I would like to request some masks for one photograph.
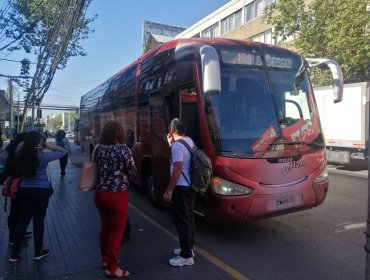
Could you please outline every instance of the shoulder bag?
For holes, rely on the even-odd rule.
[[[90,191],[95,190],[97,182],[97,165],[95,161],[94,163],[94,156],[96,149],[98,145],[97,144],[92,154],[92,162],[88,161],[89,162],[84,162],[82,168],[79,182],[78,187],[80,191],[86,192]]]

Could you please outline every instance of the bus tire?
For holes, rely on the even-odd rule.
[[[147,192],[150,200],[154,206],[158,206],[158,203],[155,196],[155,190],[154,186],[153,177],[152,173],[150,169],[147,169],[145,173],[144,171],[144,191]]]
[[[154,175],[150,174],[147,179],[146,187],[147,191],[148,194],[150,199],[153,204],[158,204],[156,200],[155,191],[155,189],[153,180],[153,176]]]
[[[162,201],[161,197],[157,197],[154,185],[154,179],[152,174],[151,171],[145,173],[145,183],[144,187],[146,191],[153,206],[161,210],[168,210],[168,205],[166,205],[166,203]]]

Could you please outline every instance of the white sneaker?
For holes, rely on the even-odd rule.
[[[173,254],[179,256],[181,252],[181,248],[177,248],[173,250]],[[191,249],[193,259],[195,256],[194,251],[195,250]]]
[[[190,258],[183,258],[180,256],[178,256],[169,260],[169,264],[172,266],[182,266],[187,265],[189,266],[194,264],[194,261],[192,257]]]

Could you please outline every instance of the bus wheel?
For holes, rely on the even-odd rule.
[[[155,189],[153,180],[153,176],[150,174],[147,179],[147,185],[146,183],[147,191],[148,193],[151,201],[154,202],[155,202]]]
[[[150,200],[152,203],[152,204],[156,206],[157,204],[156,198],[155,195],[155,191],[153,175],[151,174],[150,170],[148,170],[145,175],[145,183],[144,188],[147,193],[148,193]]]
[[[145,179],[145,189],[148,194],[150,200],[153,206],[154,206],[159,209],[167,209],[167,208],[164,202],[163,203],[160,197],[159,199],[156,195],[153,176],[151,172],[149,171],[150,172],[146,172]]]

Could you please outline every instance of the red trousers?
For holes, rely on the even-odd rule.
[[[115,273],[118,267],[118,257],[122,239],[123,233],[124,232],[127,219],[128,209],[128,191],[120,192],[113,192],[95,191],[95,203],[99,211],[101,223],[100,232],[100,246],[102,258],[102,261],[107,264],[107,268],[111,273]]]

